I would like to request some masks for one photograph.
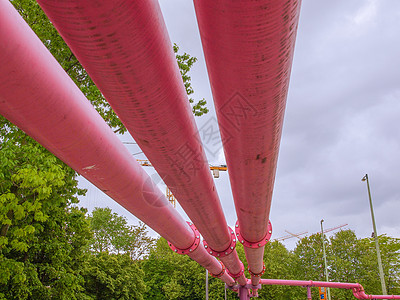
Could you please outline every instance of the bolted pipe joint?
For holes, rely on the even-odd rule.
[[[272,234],[272,225],[270,221],[268,221],[267,232],[266,234],[260,241],[256,242],[250,242],[243,238],[242,234],[241,236],[240,228],[238,220],[235,225],[235,230],[237,238],[243,245],[244,246],[248,248],[252,248],[254,249],[262,247],[269,242],[270,239]]]
[[[227,272],[233,279],[236,279],[240,277],[244,274],[244,266],[242,262],[240,262],[241,266],[241,270],[237,273],[235,274],[231,273],[228,269]]]
[[[261,277],[265,272],[266,269],[265,264],[263,261],[263,268],[261,272],[259,273],[253,273],[250,269],[250,267],[248,267],[248,270],[251,276],[257,277]]]
[[[176,247],[171,243],[168,240],[168,244],[172,251],[179,254],[186,255],[191,253],[195,251],[199,245],[200,243],[200,233],[192,222],[187,222],[193,231],[194,233],[194,237],[195,237],[194,241],[190,247],[186,249],[180,249]]]
[[[216,251],[211,248],[205,240],[203,240],[203,243],[204,247],[209,254],[218,258],[221,258],[226,256],[232,253],[234,250],[236,246],[236,237],[234,231],[230,228],[228,227],[231,237],[231,241],[229,246],[228,247],[228,248],[223,251]]]
[[[221,272],[217,274],[214,274],[210,272],[209,273],[212,277],[216,278],[220,278],[221,277],[225,274],[226,270],[226,269],[223,263],[221,262],[223,261],[219,261],[220,265],[221,263],[222,268]]]

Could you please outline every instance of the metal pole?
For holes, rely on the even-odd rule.
[[[368,190],[369,200],[371,215],[373,226],[374,237],[376,249],[378,265],[381,284],[382,290],[382,294],[385,295],[387,294],[386,286],[384,276],[379,245],[378,236],[375,220],[372,202],[372,200],[369,182],[368,174],[366,174],[362,179],[362,181],[366,181]]]
[[[209,299],[208,294],[208,281],[209,273],[207,269],[206,270],[206,298],[204,299],[208,300]]]
[[[225,300],[227,300],[227,288],[226,284],[224,285],[225,289]]]
[[[320,221],[321,227],[321,233],[323,248],[324,267],[326,278],[327,283],[329,280],[328,275],[327,262],[326,258],[325,243],[325,237],[323,228],[323,224],[321,224],[325,221],[323,219]],[[327,292],[328,300],[331,300],[330,293],[330,288],[327,288]]]
[[[307,298],[308,300],[312,300],[311,287],[309,286],[307,286]]]

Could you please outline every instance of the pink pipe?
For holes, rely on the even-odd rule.
[[[187,214],[199,230],[212,249],[219,252],[229,249],[231,238],[219,199],[195,123],[164,22],[158,2],[154,0],[128,0],[110,1],[76,0],[63,1],[55,0],[38,0],[41,6],[123,122],[131,134],[180,203]],[[240,270],[240,262],[233,250],[234,261],[221,258],[229,270],[236,275]],[[245,284],[245,278],[241,275],[240,281]]]
[[[348,289],[352,289],[354,296],[358,299],[400,299],[400,295],[369,295],[365,294],[364,289],[361,284],[355,283],[328,282],[318,281],[310,281],[288,280],[265,279],[261,279],[260,282],[261,284],[270,285],[284,285],[291,286],[314,287],[320,287],[335,288]]]
[[[148,176],[88,101],[15,10],[9,1],[0,1],[0,114],[19,127],[71,167],[164,237],[180,248],[185,249],[192,245],[195,236],[193,231],[156,187]],[[223,269],[218,261],[207,253],[201,246],[188,255],[215,274]],[[228,276],[222,278],[229,286],[235,282]]]
[[[240,230],[245,240],[252,243],[258,243],[266,237],[274,182],[292,61],[300,8],[300,0],[277,1],[273,0],[217,1],[211,0],[194,0],[195,7],[215,105],[224,147]],[[245,246],[246,255],[251,271],[256,274],[262,271],[263,248],[253,249]],[[257,284],[259,277],[253,276],[252,284]]]

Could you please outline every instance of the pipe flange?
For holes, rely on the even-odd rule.
[[[238,221],[237,221],[235,225],[235,230],[237,238],[245,247],[250,248],[259,248],[267,244],[271,237],[272,233],[272,225],[270,221],[268,221],[267,232],[263,239],[257,242],[250,242],[244,239],[240,232],[240,229]]]
[[[250,267],[248,267],[248,270],[251,276],[257,277],[261,277],[265,272],[266,269],[265,264],[263,261],[263,268],[261,272],[259,273],[253,273],[250,269]]]
[[[215,278],[219,278],[223,276],[225,273],[226,269],[223,263],[221,262],[223,261],[219,261],[220,265],[221,263],[222,268],[221,272],[217,274],[212,274],[214,273],[209,272],[210,275]]]
[[[200,243],[200,233],[192,222],[187,222],[193,231],[195,236],[194,242],[193,243],[189,248],[185,249],[180,249],[174,246],[172,243],[168,242],[168,244],[172,251],[173,251],[176,253],[184,255],[185,254],[189,254],[195,251],[199,245]]]
[[[240,261],[241,269],[238,273],[234,274],[229,271],[229,269],[227,269],[227,273],[234,279],[236,279],[240,277],[244,274],[244,266],[242,262],[241,263]]]
[[[216,251],[212,249],[204,239],[203,238],[203,243],[204,247],[209,254],[218,258],[221,258],[226,256],[233,252],[236,246],[236,237],[234,232],[229,226],[228,229],[231,235],[231,242],[227,249],[223,251]]]

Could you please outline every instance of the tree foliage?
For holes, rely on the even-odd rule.
[[[110,208],[95,208],[89,218],[90,223],[90,227],[93,233],[93,238],[91,244],[91,248],[94,252],[101,253],[114,253],[118,254],[123,253],[128,254],[131,259],[134,260],[142,259],[147,255],[156,241],[148,235],[147,228],[145,224],[141,222],[137,225],[128,225],[127,219],[124,217],[112,212]]]
[[[185,255],[177,255],[171,251],[165,239],[158,239],[155,247],[150,253],[150,257],[141,264],[145,275],[144,279],[148,289],[145,295],[145,299],[183,299],[204,299],[205,281],[205,269]]]
[[[68,294],[78,294],[81,289],[82,276],[80,276],[79,265],[84,259],[90,233],[84,209],[79,209],[71,205],[78,202],[77,196],[85,192],[77,187],[76,174],[69,168],[30,138],[20,131],[3,123],[1,128],[0,163],[0,296],[10,299],[46,299],[50,297],[55,297],[61,299],[76,299],[67,297]]]
[[[181,75],[183,80],[187,95],[189,96],[195,93],[191,84],[191,77],[189,76],[189,72],[193,66],[197,59],[196,57],[192,57],[185,52],[183,54],[179,54],[179,49],[178,45],[174,44],[173,49],[177,60]],[[209,112],[208,108],[206,106],[207,102],[204,98],[196,102],[192,97],[189,97],[189,101],[192,105],[192,111],[195,116],[200,116]]]
[[[95,255],[90,255],[84,266],[83,275],[85,280],[84,287],[86,295],[92,299],[102,299],[106,300],[121,299],[133,299],[142,300],[144,292],[147,289],[143,280],[144,274],[139,266],[137,261],[132,260],[128,254],[124,254],[120,255],[116,254],[99,253]]]

